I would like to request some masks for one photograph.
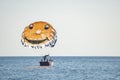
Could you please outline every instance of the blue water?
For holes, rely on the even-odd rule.
[[[54,61],[55,62],[53,67],[43,68],[36,68],[36,66],[39,66],[39,62],[40,58],[38,57],[0,57],[0,80],[120,80],[120,57],[53,57]]]

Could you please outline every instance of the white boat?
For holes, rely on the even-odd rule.
[[[38,62],[40,63],[40,66],[53,66],[54,62],[50,57],[50,59],[46,59],[48,58],[46,57],[50,55],[46,55],[42,57],[44,58],[40,60],[42,61]]]

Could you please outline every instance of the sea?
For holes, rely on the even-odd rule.
[[[32,57],[26,56],[28,57],[23,56],[21,57],[0,57],[0,80],[120,80],[120,57],[85,57],[78,56],[80,57],[74,56],[70,56],[52,57],[52,58],[54,61],[54,65],[49,67],[41,67],[39,66],[39,62],[41,59],[41,57],[36,57],[38,56]]]

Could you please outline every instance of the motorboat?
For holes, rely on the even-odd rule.
[[[40,66],[53,66],[54,62],[49,55],[47,55],[43,56],[43,57],[39,63],[40,63]],[[49,59],[47,58],[50,57]]]

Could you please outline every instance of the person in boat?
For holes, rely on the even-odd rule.
[[[41,62],[43,62],[43,59],[41,59]]]
[[[49,56],[49,54],[44,56],[43,57],[44,61],[46,61],[47,57],[48,56]]]
[[[51,57],[50,59],[48,60],[52,62],[53,61]]]

